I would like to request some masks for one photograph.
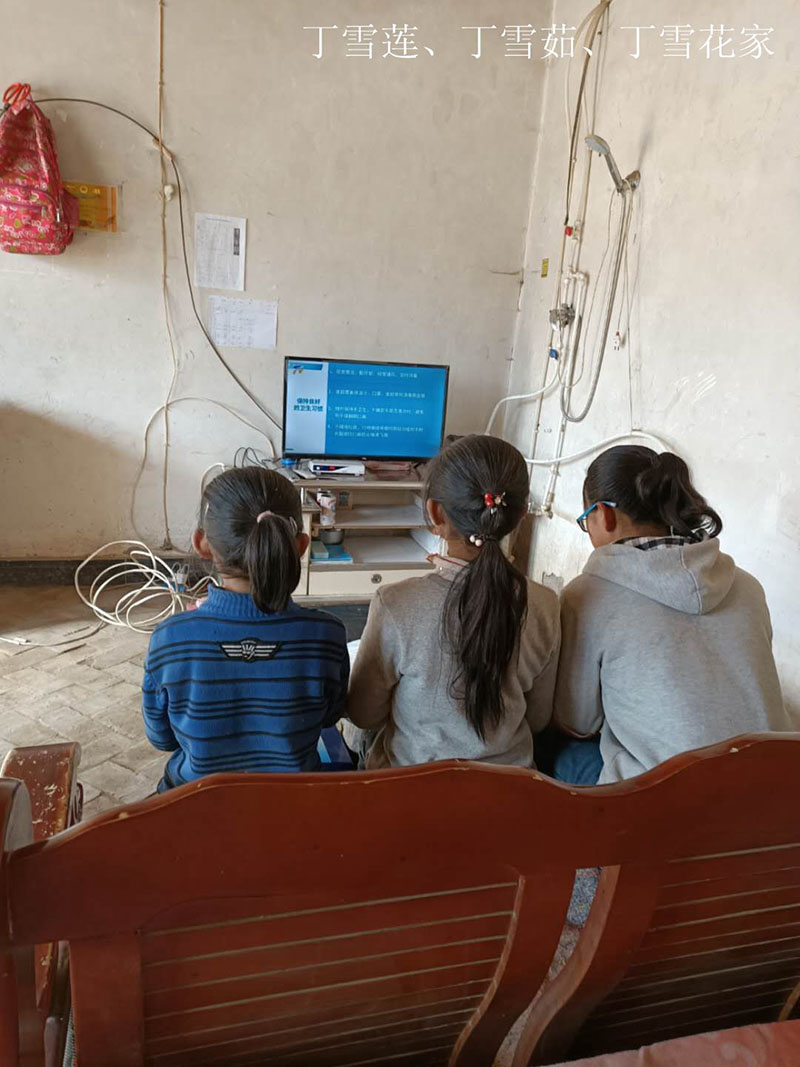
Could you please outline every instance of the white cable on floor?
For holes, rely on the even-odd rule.
[[[84,560],[75,571],[74,582],[78,596],[104,624],[129,628],[139,633],[149,634],[160,621],[183,611],[205,591],[211,579],[205,576],[192,586],[182,587],[179,578],[167,562],[155,555],[147,545],[140,541],[122,540],[105,544]],[[110,563],[92,582],[86,595],[80,587],[80,575],[84,568],[106,550],[125,545],[130,558]],[[101,607],[99,602],[102,595],[116,584],[130,586],[132,581],[137,581],[133,588],[118,590],[119,594],[113,609],[107,610]],[[153,603],[153,614],[133,620],[131,614]],[[163,606],[155,610],[155,602],[162,602]]]
[[[70,631],[74,636],[51,642],[40,642],[20,636],[9,637],[0,635],[0,642],[27,648],[53,648],[65,645],[79,645],[83,640],[87,639],[106,627],[106,622],[100,622],[99,625],[94,626],[87,630],[88,626],[80,627],[74,631]]]

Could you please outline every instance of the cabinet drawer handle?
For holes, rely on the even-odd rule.
[[[382,575],[379,573],[374,573],[371,578],[371,582],[374,584],[380,584],[382,581]]]

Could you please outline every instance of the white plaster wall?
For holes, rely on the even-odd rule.
[[[278,351],[229,350],[225,353],[248,384],[277,415],[284,354],[451,363],[450,432],[465,432],[480,424],[507,381],[516,313],[545,64],[504,60],[497,46],[476,62],[472,37],[459,27],[496,21],[496,5],[477,0],[405,1],[398,9],[365,0],[170,0],[166,7],[165,138],[183,168],[190,238],[195,210],[248,217],[247,297],[279,300]],[[122,184],[122,231],[116,235],[80,234],[65,255],[51,260],[0,255],[0,421],[0,557],[80,557],[112,538],[132,536],[131,497],[146,421],[162,402],[172,373],[161,302],[158,156],[146,137],[122,119],[83,105],[46,105],[58,138],[64,177]],[[8,79],[31,81],[37,96],[86,96],[123,109],[153,128],[156,124],[156,1],[152,0],[40,0],[14,9],[13,30],[0,41],[0,58]],[[168,501],[174,542],[185,546],[196,510],[200,475],[212,462],[230,460],[237,445],[264,445],[263,438],[212,406],[186,403],[174,408]],[[173,201],[169,206],[169,287],[180,371],[175,395],[202,395],[224,400],[270,434],[269,424],[221,371],[188,310]],[[314,59],[315,37],[303,25],[387,24],[387,17],[419,26],[419,41],[436,52],[413,61],[345,58],[341,39],[329,38],[331,51],[321,62]],[[156,422],[135,513],[135,528],[155,547],[163,541],[160,501],[161,424]],[[507,0],[503,21],[547,25],[551,3]]]
[[[638,277],[633,302],[633,343],[617,352],[609,349],[595,405],[586,421],[567,430],[567,454],[635,426],[662,436],[687,458],[698,486],[724,518],[723,547],[765,585],[775,630],[775,650],[788,703],[800,711],[800,472],[798,465],[800,380],[798,290],[800,279],[800,149],[797,117],[800,8],[787,0],[671,0],[614,0],[596,132],[609,142],[623,175],[639,166],[643,175],[631,248],[631,274]],[[511,383],[513,393],[539,387],[545,369],[548,310],[554,303],[554,276],[563,219],[567,145],[563,84],[565,69],[554,64],[550,71],[526,258],[526,278]],[[699,28],[722,23],[738,30],[754,22],[775,28],[774,57],[762,61],[664,58],[661,43],[652,33],[639,60],[630,59],[634,37],[621,26],[689,23]],[[573,520],[582,509],[581,488],[587,460],[562,469],[553,519],[536,519],[533,576],[552,574],[568,580],[580,571],[591,547]],[[583,266],[595,274],[606,237],[606,211],[612,187],[604,164],[595,165]],[[537,456],[553,455],[558,417],[557,397],[545,400]],[[527,450],[535,404],[525,404],[508,413],[507,432]],[[557,0],[556,21],[575,25],[589,9],[589,4]],[[543,257],[551,258],[551,278],[538,277]],[[546,473],[534,476],[535,495],[543,493]]]

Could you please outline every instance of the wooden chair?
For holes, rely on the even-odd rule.
[[[777,1020],[788,1015],[800,975],[800,810],[796,799],[800,776],[800,738],[794,734],[744,738],[676,758],[646,775],[614,788],[614,796],[602,805],[601,790],[590,790],[592,815],[603,806],[604,842],[586,862],[604,866],[595,902],[574,954],[532,1007],[516,1049],[514,1067],[613,1052],[706,1031]],[[603,855],[610,824],[614,824],[612,849]]]
[[[488,1067],[507,1032],[545,977],[558,942],[575,873],[565,856],[588,854],[598,827],[572,825],[570,792],[526,770],[451,762],[378,773],[216,776],[98,817],[53,839],[31,844],[25,787],[11,780],[0,781],[0,807],[5,843],[0,885],[5,901],[5,964],[0,1005],[0,1064],[39,1064],[39,1038],[30,989],[30,945],[61,938],[69,941],[74,1020],[81,1067],[269,1064],[273,1067],[331,1067],[380,1064],[419,1067],[453,1064]]]
[[[25,783],[30,800],[32,840],[43,841],[80,821],[84,793],[76,777],[80,756],[80,746],[76,743],[63,743],[29,748],[11,749],[0,766],[0,778],[18,779]],[[69,1008],[68,952],[65,942],[38,945],[35,950],[35,993],[37,1014],[44,1028],[45,1060],[49,1067],[61,1067],[65,1045]]]

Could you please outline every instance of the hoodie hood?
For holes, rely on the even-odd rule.
[[[592,552],[583,572],[631,590],[659,603],[686,614],[703,615],[715,609],[729,593],[736,573],[733,559],[720,551],[719,539],[715,538],[701,542],[659,549],[643,550],[631,545],[620,544],[604,546]]]

